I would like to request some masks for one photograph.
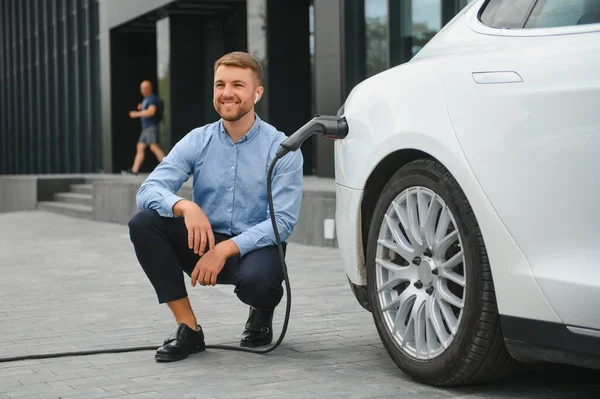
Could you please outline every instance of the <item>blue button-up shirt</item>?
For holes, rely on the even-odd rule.
[[[193,174],[193,201],[199,205],[208,218],[214,232],[229,235],[239,248],[241,256],[259,248],[276,244],[270,216],[267,194],[267,174],[269,166],[286,135],[256,116],[255,123],[246,135],[235,144],[224,128],[222,120],[193,130],[177,143],[169,153],[148,177],[137,192],[137,204],[140,209],[154,209],[163,217],[174,217],[172,206],[182,198],[176,195],[181,186]],[[288,154],[276,162],[272,179],[272,193],[276,220],[282,241],[287,241],[292,232],[299,216],[302,194],[303,158],[300,150]]]

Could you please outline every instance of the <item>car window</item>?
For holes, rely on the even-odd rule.
[[[523,28],[530,14],[532,9],[536,2],[536,0],[489,0],[482,11],[479,19],[485,24],[491,27],[498,28]]]
[[[596,23],[600,23],[600,0],[538,0],[524,28],[542,28],[568,26],[582,25]]]

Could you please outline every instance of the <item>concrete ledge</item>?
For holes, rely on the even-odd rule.
[[[36,210],[38,201],[52,201],[54,193],[69,191],[70,184],[85,183],[92,176],[95,178],[103,178],[97,175],[85,175],[0,175],[0,212],[10,212],[17,211]]]
[[[93,180],[93,199],[94,219],[101,221],[125,224],[139,211],[136,202],[136,194],[144,179],[138,177],[122,178],[117,177],[112,179]],[[190,183],[185,183],[177,194],[182,197],[191,200],[192,187]]]
[[[136,206],[136,194],[138,186],[122,180],[103,180],[93,182],[93,212],[95,220],[117,223],[127,224],[131,218],[138,210]]]
[[[17,176],[0,176],[0,212],[35,210],[38,202],[52,200],[55,193],[69,191],[72,184],[93,184],[93,220],[123,224],[127,224],[133,215],[139,211],[136,204],[136,192],[147,176],[93,175],[21,175]],[[335,219],[335,184],[333,179],[325,179],[309,176],[304,178],[304,189],[299,220],[289,241],[305,245],[337,247],[337,239],[324,239],[324,227],[325,219]],[[191,179],[181,187],[177,195],[192,200],[192,184]]]
[[[0,176],[0,212],[9,212],[35,210],[37,205],[37,182],[38,180],[36,176],[29,176],[18,175],[14,176]]]
[[[325,239],[324,234],[324,224],[326,219],[335,219],[335,186],[332,179],[319,179],[308,177],[305,180],[300,215],[290,241],[306,245],[337,247],[337,239]]]
[[[55,177],[50,177],[38,176],[37,183],[37,201],[50,201],[54,200],[54,194],[60,192],[68,192],[71,184],[82,184],[86,182],[85,178],[81,177],[71,177],[67,176]]]

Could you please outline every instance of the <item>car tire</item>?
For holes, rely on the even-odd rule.
[[[406,165],[396,172],[386,185],[377,202],[370,225],[366,254],[368,289],[375,324],[384,346],[392,359],[402,371],[417,381],[436,386],[457,386],[495,381],[509,375],[516,363],[506,349],[501,328],[490,267],[483,238],[473,211],[465,195],[454,178],[442,164],[432,159],[420,159]],[[402,320],[399,329],[405,329],[404,338],[400,344],[395,323],[392,329],[382,310],[382,294],[378,293],[378,274],[388,272],[380,267],[378,273],[376,260],[382,239],[380,236],[388,225],[389,215],[394,209],[398,217],[398,225],[405,238],[409,237],[402,226],[399,211],[391,204],[402,194],[409,195],[413,189],[436,193],[441,208],[446,207],[446,212],[452,216],[458,230],[458,242],[455,251],[461,251],[463,276],[464,280],[462,310],[452,311],[459,321],[453,334],[446,328],[448,324],[444,320],[444,329],[452,341],[445,347],[439,337],[443,331],[439,328],[435,332],[432,319],[427,319],[427,314],[417,310],[415,314],[425,315],[420,318],[416,316],[412,324],[399,315],[402,306],[399,301],[396,320]],[[440,326],[439,315],[444,318],[440,309],[450,307],[440,299],[442,294],[438,292],[430,288],[438,297],[428,293],[423,302],[428,300],[439,309],[436,326]],[[418,354],[425,341],[428,347],[440,344],[441,355],[422,358]],[[435,270],[431,277],[430,286],[446,283],[446,288],[441,288],[445,293],[452,284],[441,277],[446,273]],[[431,254],[430,264],[406,265],[400,267],[417,267],[419,276],[426,274],[437,256],[427,249],[427,255]],[[414,346],[418,348],[417,335],[423,335],[425,340],[419,340],[421,348],[414,350],[417,355],[411,355],[407,349],[411,344],[408,339],[411,324],[413,328]],[[417,333],[417,324],[426,326]],[[438,333],[434,340],[430,338],[429,333]],[[407,314],[412,317],[414,310],[406,310]],[[435,311],[428,308],[430,317]],[[432,225],[440,222],[439,213],[436,221]],[[418,306],[425,312],[426,305]],[[412,285],[418,288],[418,284],[410,281]],[[443,227],[445,232],[451,227]]]

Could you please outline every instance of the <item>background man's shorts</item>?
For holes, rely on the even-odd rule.
[[[149,144],[157,143],[158,141],[158,135],[159,133],[158,126],[149,126],[147,127],[142,129],[142,131],[138,140],[138,142]]]

